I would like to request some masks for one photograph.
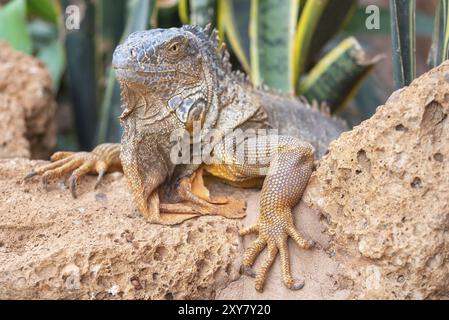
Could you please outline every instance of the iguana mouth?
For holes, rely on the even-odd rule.
[[[162,67],[153,67],[149,68],[145,65],[144,69],[139,70],[135,70],[130,68],[120,67],[113,67],[116,75],[117,80],[121,80],[128,81],[136,78],[136,75],[146,79],[153,77],[158,76],[157,81],[172,80],[172,76],[176,74],[177,71],[172,69],[166,69]]]
[[[154,66],[142,65],[141,70],[134,70],[133,68],[123,67],[112,67],[117,71],[125,71],[138,73],[142,74],[161,73],[174,73],[177,71],[174,69],[169,69],[164,67],[158,66]]]

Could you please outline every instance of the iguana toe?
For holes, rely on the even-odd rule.
[[[38,173],[33,170],[33,171],[26,175],[23,180],[26,181],[38,175]]]
[[[105,144],[100,145],[91,152],[81,152],[77,153],[71,152],[56,152],[51,158],[52,162],[32,170],[24,179],[25,182],[36,176],[41,176],[44,185],[46,189],[49,180],[57,179],[66,175],[71,174],[68,182],[69,188],[73,198],[77,198],[77,194],[76,189],[78,181],[84,176],[90,173],[98,173],[99,175],[95,188],[98,186],[105,173],[111,168],[119,170],[121,167],[119,155],[120,145],[116,144]]]
[[[305,284],[305,283],[304,279],[299,279],[301,280],[295,280],[295,282],[291,285],[290,289],[293,290],[299,290],[303,288]]]

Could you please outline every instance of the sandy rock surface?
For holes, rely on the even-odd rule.
[[[11,160],[0,160],[0,212],[2,216],[0,226],[0,298],[47,298],[112,299],[116,298],[133,299],[182,299],[213,298],[216,291],[238,277],[239,240],[237,234],[239,221],[208,217],[189,221],[177,227],[168,227],[148,224],[136,211],[122,174],[110,174],[101,189],[93,192],[94,178],[89,176],[81,185],[78,199],[72,199],[68,190],[64,189],[61,182],[50,184],[47,193],[39,180],[24,184],[21,178],[37,163],[26,160]]]
[[[26,127],[24,111],[18,104],[15,98],[0,93],[0,132],[2,133],[0,136],[0,159],[20,157],[29,158],[30,156],[30,148],[28,140],[26,138]]]
[[[384,298],[395,299],[448,298],[449,292],[449,121],[449,61],[412,82],[411,86],[394,93],[384,106],[379,107],[374,116],[349,132],[345,133],[335,142],[331,144],[329,154],[323,159],[308,188],[309,197],[326,217],[332,242],[338,253],[346,257],[345,268],[339,280],[339,287],[352,290],[354,298]]]
[[[0,42],[0,94],[6,95],[15,100],[14,105],[4,104],[1,107],[2,111],[7,107],[14,108],[12,107],[23,109],[23,114],[22,118],[13,118],[4,112],[0,112],[0,123],[5,127],[5,123],[9,123],[11,130],[17,130],[15,126],[21,127],[24,118],[26,126],[26,137],[29,142],[29,147],[21,152],[28,152],[33,159],[41,159],[48,158],[56,142],[56,126],[55,119],[56,103],[53,97],[52,86],[52,80],[50,74],[42,62],[35,58],[16,51],[12,49],[4,42]],[[9,150],[0,145],[0,153],[4,153]],[[16,114],[20,111],[15,110],[11,110],[11,114]]]
[[[78,200],[73,199],[61,180],[50,184],[46,192],[39,179],[24,184],[22,179],[34,166],[44,163],[20,159],[0,160],[0,275],[0,298],[29,298],[132,299],[205,299],[216,298],[245,299],[262,298],[266,299],[341,298],[348,296],[346,291],[335,292],[333,274],[338,265],[324,249],[309,251],[300,250],[291,242],[295,275],[306,278],[305,290],[294,292],[285,289],[282,284],[278,260],[271,273],[264,294],[257,293],[254,288],[254,279],[240,276],[239,272],[243,250],[242,240],[237,234],[243,222],[216,217],[205,217],[188,221],[180,226],[168,227],[149,224],[137,213],[123,175],[118,173],[108,175],[100,190],[92,191],[95,177],[88,177],[80,184]],[[327,241],[317,215],[310,211],[296,215],[301,229],[325,246]],[[244,222],[255,221],[258,214],[258,192],[248,191],[248,216]],[[247,238],[245,245],[252,239]]]
[[[84,178],[79,189],[79,199],[73,200],[61,180],[51,183],[46,191],[38,179],[23,184],[22,178],[35,166],[44,163],[20,159],[0,160],[0,298],[161,299],[206,299],[217,298],[240,299],[272,299],[431,298],[449,298],[449,182],[448,178],[449,104],[449,62],[418,78],[411,86],[395,93],[373,117],[331,144],[329,154],[323,158],[312,178],[302,203],[294,211],[296,224],[305,237],[317,240],[319,247],[311,251],[300,250],[290,241],[290,248],[293,276],[305,278],[306,285],[301,291],[292,292],[283,287],[277,258],[262,295],[254,290],[254,280],[238,274],[244,249],[255,238],[247,237],[243,240],[236,235],[239,227],[253,223],[258,216],[258,191],[240,191],[212,186],[215,192],[225,191],[248,199],[247,217],[243,221],[212,217],[201,217],[173,227],[150,225],[137,213],[123,175],[109,174],[99,190],[93,191],[94,177]]]

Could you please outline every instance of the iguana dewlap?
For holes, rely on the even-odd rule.
[[[186,26],[181,28],[159,29],[134,33],[115,50],[113,64],[121,89],[124,110],[120,120],[124,130],[121,144],[102,144],[89,153],[58,152],[52,158],[52,162],[29,175],[42,175],[44,182],[71,172],[69,183],[74,198],[77,180],[87,173],[99,173],[99,182],[105,173],[123,169],[138,209],[149,222],[161,224],[176,224],[195,217],[214,214],[229,217],[241,217],[244,205],[241,201],[222,198],[211,198],[202,181],[202,173],[206,171],[237,186],[248,187],[263,181],[260,204],[260,216],[256,225],[241,230],[241,235],[257,233],[258,237],[244,254],[243,270],[249,271],[262,249],[267,248],[268,255],[256,276],[256,290],[262,290],[269,269],[280,252],[284,285],[291,289],[301,289],[304,282],[293,279],[290,269],[287,239],[291,236],[299,246],[306,249],[313,246],[313,242],[305,240],[294,227],[292,209],[300,200],[313,170],[315,149],[320,158],[324,153],[329,143],[347,128],[343,124],[319,112],[297,99],[280,96],[261,89],[255,89],[241,74],[231,71],[228,52],[220,46],[215,31],[192,26]],[[210,133],[220,136],[211,144],[214,163],[176,164],[171,158],[174,145],[173,132],[178,131],[192,134],[200,123],[198,144],[205,148]],[[278,129],[275,133],[249,135],[243,141],[232,137],[232,132],[265,129]],[[171,196],[164,200],[162,190],[168,190],[175,185],[177,203]]]

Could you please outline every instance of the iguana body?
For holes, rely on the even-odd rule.
[[[303,281],[295,281],[291,276],[287,242],[290,235],[301,248],[310,248],[313,243],[304,239],[294,228],[291,209],[299,202],[313,169],[315,148],[319,156],[325,152],[327,145],[345,129],[344,125],[313,109],[297,99],[282,97],[264,90],[254,89],[244,77],[231,71],[228,52],[220,47],[214,31],[191,26],[181,28],[159,29],[135,33],[115,51],[113,65],[121,85],[124,108],[121,121],[124,131],[121,144],[102,144],[89,153],[57,153],[51,158],[54,162],[36,171],[45,180],[56,178],[73,171],[69,181],[74,197],[77,179],[88,173],[99,173],[99,180],[108,171],[123,169],[139,211],[152,223],[174,224],[205,214],[215,214],[231,217],[240,217],[244,206],[235,199],[211,198],[202,181],[203,170],[239,186],[252,186],[265,179],[262,186],[259,221],[256,225],[242,230],[241,235],[257,232],[259,238],[246,250],[243,262],[244,269],[248,271],[261,251],[267,246],[268,256],[256,276],[256,290],[262,290],[267,273],[276,256],[280,251],[284,284],[290,289],[301,289]],[[199,141],[195,145],[210,146],[216,163],[175,164],[170,157],[174,144],[172,137],[174,131],[181,130],[192,133],[199,122]],[[278,134],[252,135],[239,142],[225,135],[233,130],[276,128]],[[212,132],[221,137],[208,144]]]

